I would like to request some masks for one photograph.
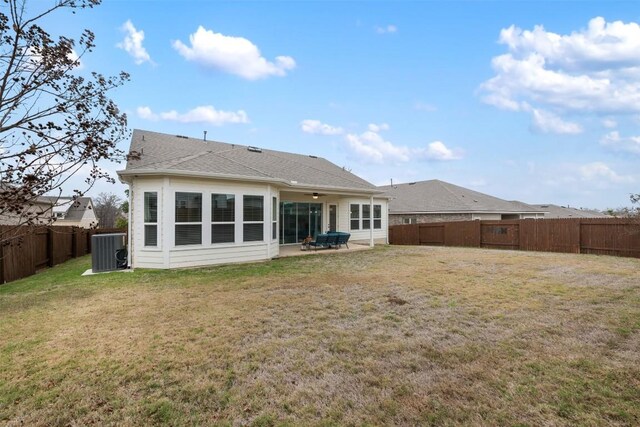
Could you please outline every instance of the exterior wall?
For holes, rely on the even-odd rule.
[[[410,219],[412,224],[457,221],[465,221],[474,219],[471,214],[458,213],[460,214],[452,213],[450,214],[389,214],[389,221],[390,225],[400,225],[404,224],[404,219]]]
[[[23,214],[6,213],[0,214],[0,225],[19,225],[24,224],[26,217],[36,214],[38,217],[33,219],[34,224],[48,224],[52,219],[52,206],[48,203],[40,203],[36,202],[31,206],[29,206],[24,209]]]
[[[279,204],[278,190],[267,184],[249,184],[224,181],[163,177],[165,178],[135,178],[131,187],[131,205],[132,225],[131,240],[132,266],[148,268],[175,268],[264,260],[277,256],[279,252],[278,239],[272,239],[272,197],[277,197]],[[175,192],[195,192],[202,193],[202,245],[175,246]],[[235,207],[235,243],[211,244],[211,193],[235,194],[236,198]],[[243,242],[243,195],[255,195],[264,197],[264,240],[256,242]],[[157,247],[144,247],[144,192],[158,192]]]
[[[389,214],[389,221],[390,225],[400,225],[405,224],[404,219],[410,219],[412,224],[457,221],[480,220],[522,219],[533,218],[544,218],[544,213],[526,214],[511,214],[489,213],[440,213],[436,214]]]
[[[520,219],[541,219],[545,217],[545,214],[543,213],[535,213],[531,214],[522,214],[520,215]]]
[[[472,219],[475,220],[502,220],[502,214],[498,213],[485,213],[479,214],[475,213],[473,214],[472,215]]]
[[[369,244],[371,235],[370,230],[351,230],[350,225],[350,204],[370,204],[370,198],[364,198],[346,197],[341,199],[338,208],[338,223],[337,227],[338,231],[343,231],[352,234],[349,241],[356,243],[364,243]],[[388,200],[383,198],[378,198],[374,197],[373,202],[374,205],[380,204],[382,212],[381,225],[381,229],[373,229],[373,234],[374,242],[380,244],[384,244],[388,243],[388,228],[389,224],[388,207]],[[371,227],[373,227],[373,210],[371,213]],[[360,226],[362,226],[362,216],[360,213]]]

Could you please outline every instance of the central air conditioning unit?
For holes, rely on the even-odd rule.
[[[92,256],[92,270],[94,273],[101,272],[113,271],[127,268],[127,250],[125,245],[126,233],[111,233],[109,234],[97,234],[92,236],[91,244]]]

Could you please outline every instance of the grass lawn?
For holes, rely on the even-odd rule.
[[[134,272],[80,277],[91,261],[86,256],[27,279],[0,286],[0,424],[17,425],[157,424],[248,425],[636,425],[640,424],[640,260],[597,256],[428,247],[381,247],[371,251],[280,259],[272,262],[175,271],[138,270]]]

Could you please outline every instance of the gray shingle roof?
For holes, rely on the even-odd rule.
[[[91,209],[92,203],[91,197],[80,197],[73,201],[73,198],[60,196],[41,196],[41,199],[66,209],[64,220],[75,220],[80,221],[83,217],[84,213],[87,208]]]
[[[607,214],[596,211],[584,209],[579,209],[560,206],[552,204],[535,204],[534,206],[546,211],[545,218],[611,218]]]
[[[281,182],[294,187],[306,187],[363,190],[369,193],[378,192],[376,187],[355,175],[323,158],[264,149],[259,152],[250,151],[246,146],[164,134],[135,129],[132,136],[130,151],[141,153],[140,159],[127,161],[126,170],[118,172],[121,176],[144,172],[172,173],[225,178]]]
[[[542,212],[538,208],[519,202],[515,203],[438,180],[427,180],[418,182],[379,187],[389,199],[389,209],[391,214],[396,213],[420,212],[431,213],[523,213]]]

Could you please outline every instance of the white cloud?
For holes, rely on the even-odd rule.
[[[77,64],[76,69],[81,69],[85,68],[83,63],[80,59],[78,54],[77,53],[74,49],[71,49],[71,51],[68,56],[69,59]]]
[[[167,112],[155,113],[147,106],[142,106],[137,108],[137,113],[139,117],[148,120],[156,121],[160,120],[169,121],[173,121],[181,123],[205,123],[217,126],[229,123],[235,124],[240,123],[248,123],[249,119],[245,111],[239,109],[238,112],[217,110],[210,105],[196,107],[184,113],[179,113],[173,110]]]
[[[329,125],[316,120],[306,119],[308,120],[303,120],[300,124],[303,132],[311,134],[328,135],[338,135],[344,132],[342,128]]]
[[[388,162],[405,163],[413,159],[442,161],[459,159],[463,156],[461,150],[450,150],[445,144],[440,141],[435,141],[427,145],[427,148],[414,148],[401,145],[396,145],[389,141],[378,133],[382,130],[388,130],[389,126],[385,123],[377,125],[369,123],[368,130],[361,134],[347,134],[345,138],[352,151],[357,155],[359,159],[365,162],[380,163]]]
[[[374,124],[372,123],[368,125],[368,130],[372,132],[378,132],[388,130],[390,129],[389,125],[386,123]]]
[[[535,132],[544,133],[567,134],[578,134],[583,132],[582,127],[578,124],[562,120],[560,117],[550,112],[542,110],[533,109],[532,114],[532,120],[531,127]]]
[[[610,118],[607,118],[602,120],[602,125],[607,128],[616,128],[618,124],[617,121]]]
[[[397,26],[392,24],[388,24],[390,25],[382,26],[376,26],[375,29],[378,34],[392,34],[397,32]]]
[[[254,80],[274,76],[285,76],[288,71],[294,69],[297,63],[291,56],[277,56],[272,63],[262,56],[257,46],[247,39],[240,37],[228,36],[208,30],[200,25],[194,34],[189,35],[190,47],[179,40],[173,42],[174,49],[187,60],[195,62],[203,66],[220,70],[250,80]]]
[[[404,146],[397,146],[386,140],[376,132],[367,131],[359,135],[353,134],[346,135],[346,140],[351,148],[361,159],[375,163],[382,163],[386,161],[406,162],[410,160],[410,149]]]
[[[602,180],[614,183],[630,183],[635,181],[633,177],[620,175],[610,168],[609,166],[602,162],[591,162],[593,163],[586,164],[579,167],[580,178],[585,181],[597,181]]]
[[[419,155],[421,157],[430,160],[437,160],[441,161],[452,160],[457,160],[462,158],[462,152],[459,150],[453,150],[448,148],[445,144],[440,141],[435,141],[428,144],[427,149],[422,149],[414,150],[415,154]]]
[[[535,26],[533,30],[523,30],[513,25],[501,31],[499,42],[507,47],[508,52],[493,58],[492,65],[496,75],[479,86],[483,101],[498,108],[516,111],[540,111],[545,107],[561,114],[567,112],[578,114],[626,114],[640,112],[640,27],[637,23],[607,22],[600,16],[590,20],[587,28],[564,35],[551,32],[540,26]],[[564,133],[577,133],[580,125],[567,126],[556,122]],[[543,116],[542,121],[548,122]]]
[[[140,30],[138,31],[132,23],[131,20],[127,20],[122,26],[121,29],[125,34],[124,40],[115,46],[124,50],[133,58],[135,63],[138,65],[148,62],[152,63],[151,57],[143,46],[142,44],[144,39],[144,31]]]
[[[152,112],[152,110],[147,106],[140,106],[142,107],[138,107],[136,111],[138,116],[143,119],[147,120],[151,120],[155,121],[159,119],[158,115]]]
[[[618,131],[612,131],[605,135],[600,141],[601,145],[610,149],[614,151],[625,152],[640,155],[640,136],[621,137]]]

